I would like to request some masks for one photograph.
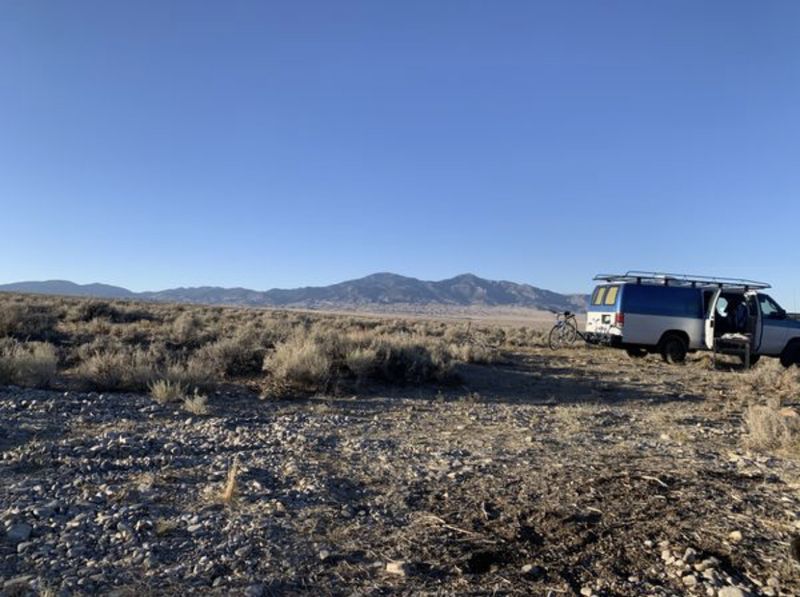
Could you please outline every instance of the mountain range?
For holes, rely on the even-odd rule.
[[[31,281],[0,285],[0,291],[104,298],[233,305],[261,307],[288,307],[322,309],[378,309],[389,306],[484,307],[517,307],[544,310],[562,310],[585,311],[587,296],[578,294],[562,294],[528,285],[505,281],[487,280],[471,274],[465,274],[441,281],[426,281],[390,273],[379,273],[328,286],[260,291],[243,288],[203,287],[176,288],[150,292],[134,292],[121,287],[97,283],[81,285],[66,280]]]

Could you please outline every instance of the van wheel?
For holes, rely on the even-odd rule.
[[[646,357],[648,353],[646,349],[640,348],[627,348],[626,351],[627,355],[632,358],[637,359],[641,358]]]
[[[786,368],[790,367],[794,364],[800,365],[800,343],[794,342],[786,346],[780,357],[780,363]]]
[[[672,334],[673,335],[668,335],[661,341],[660,352],[664,361],[671,364],[684,363],[688,350],[687,342],[680,336]]]

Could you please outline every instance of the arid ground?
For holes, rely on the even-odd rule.
[[[655,356],[635,360],[610,349],[580,346],[552,352],[538,332],[430,322],[424,334],[420,322],[361,324],[353,317],[326,322],[326,340],[309,340],[307,320],[258,347],[257,366],[239,364],[204,377],[196,367],[210,367],[223,349],[202,349],[236,335],[225,310],[181,307],[116,305],[112,312],[79,300],[13,299],[52,316],[35,341],[19,331],[30,309],[6,319],[5,384],[0,391],[0,582],[5,594],[63,594],[376,595],[787,595],[800,593],[800,570],[794,538],[800,531],[800,425],[795,408],[800,397],[800,373],[764,359],[746,373],[733,364],[715,371],[706,355],[694,355],[685,366],[667,365]],[[364,336],[365,332],[405,337],[400,348]],[[232,309],[230,320],[249,322],[255,315]],[[113,376],[114,367],[130,367],[136,361],[136,373]],[[147,361],[135,350],[165,351]],[[297,329],[314,349],[300,350]],[[188,324],[184,314],[194,308],[199,322]],[[270,321],[298,317],[268,314]],[[323,366],[323,378],[308,373]],[[140,318],[119,316],[136,310]]]

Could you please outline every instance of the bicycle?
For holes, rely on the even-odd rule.
[[[569,311],[556,312],[556,323],[550,331],[548,338],[549,347],[554,350],[574,344],[578,337],[585,341],[587,340],[582,333],[578,330],[575,314]]]

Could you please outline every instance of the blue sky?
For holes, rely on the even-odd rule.
[[[727,1],[533,2],[416,1],[388,2],[110,2],[6,0],[0,4],[0,282],[52,278],[120,284],[136,290],[203,284],[265,288],[330,283],[384,270],[435,280],[466,272],[534,284],[560,291],[587,291],[596,272],[634,268],[744,276],[771,281],[787,308],[800,299],[798,256],[800,212],[800,3]]]

